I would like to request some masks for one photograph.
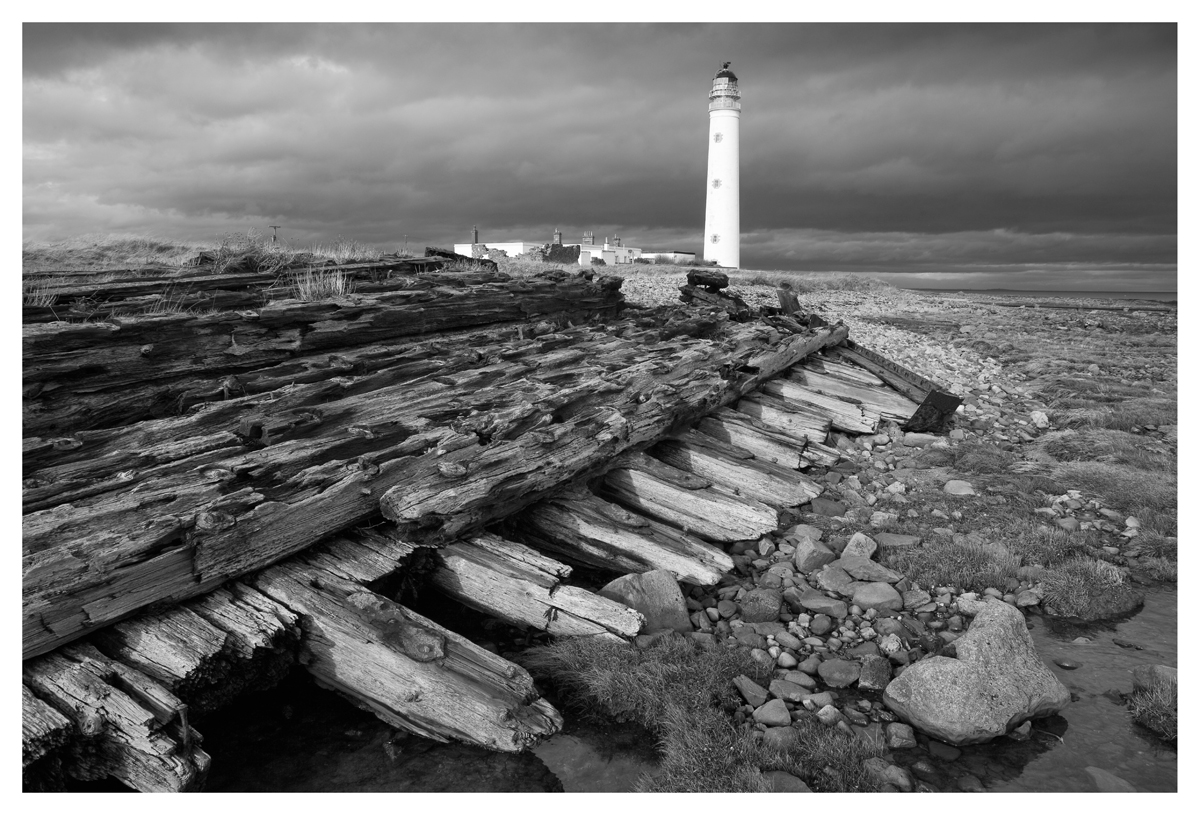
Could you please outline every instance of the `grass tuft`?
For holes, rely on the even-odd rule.
[[[1105,561],[1079,557],[1061,564],[1043,574],[1044,607],[1052,609],[1055,616],[1092,620],[1113,616],[1138,605],[1137,594],[1126,583],[1122,572],[1115,566]]]
[[[1003,587],[1008,579],[1015,578],[1022,559],[1003,544],[986,542],[970,538],[956,540],[936,537],[922,546],[899,550],[889,556],[888,565],[923,586],[949,585],[968,590],[981,591],[989,587]]]
[[[23,305],[37,307],[51,307],[57,302],[57,295],[49,291],[50,286],[49,281],[44,278],[32,278],[24,277],[22,281]]]
[[[355,290],[355,284],[351,275],[336,269],[314,269],[313,268],[288,273],[288,289],[290,297],[305,302],[313,302],[348,296]]]
[[[1178,723],[1178,686],[1176,682],[1162,681],[1155,679],[1149,688],[1142,690],[1135,690],[1129,698],[1129,707],[1136,722],[1154,732],[1168,742],[1177,741]]]

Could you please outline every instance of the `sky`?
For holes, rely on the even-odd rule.
[[[1175,290],[1177,264],[1177,38],[1174,24],[332,24],[55,24],[22,26],[22,237],[39,242],[108,232],[204,241],[279,224],[279,238],[300,247],[347,237],[388,250],[468,242],[474,225],[483,241],[549,241],[556,227],[570,243],[589,231],[650,251],[702,251],[707,153],[707,95],[720,62],[731,61],[741,88],[741,254],[743,268],[863,272],[916,287],[1123,290]]]

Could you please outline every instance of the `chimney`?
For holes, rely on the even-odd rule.
[[[556,229],[554,232],[553,236],[552,245],[562,245],[562,232]]]
[[[478,230],[477,226],[473,226],[473,237],[472,244],[476,246],[479,242],[478,235]]]

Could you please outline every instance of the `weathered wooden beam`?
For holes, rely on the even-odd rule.
[[[808,444],[825,442],[831,425],[829,417],[815,409],[810,409],[797,404],[788,404],[776,398],[757,393],[746,396],[735,405],[736,410],[753,418],[774,431],[804,440]]]
[[[152,677],[188,704],[193,713],[204,713],[218,708],[247,690],[268,688],[281,679],[292,666],[299,635],[298,620],[292,612],[244,584],[232,583],[193,601],[159,612],[142,614],[97,633],[91,642],[107,655]]]
[[[405,337],[503,322],[523,321],[560,314],[615,316],[623,303],[618,278],[607,278],[595,283],[579,278],[564,280],[548,275],[460,290],[449,286],[369,294],[320,302],[280,301],[253,311],[201,315],[171,314],[87,324],[50,323],[24,326],[24,435],[39,435],[98,427],[108,423],[125,424],[168,411],[183,387],[198,379],[222,379],[302,356]],[[84,396],[84,409],[60,406]],[[103,400],[115,390],[121,398]]]
[[[536,504],[509,520],[508,527],[525,542],[559,556],[594,567],[622,573],[640,573],[660,569],[670,571],[677,580],[694,585],[714,585],[733,568],[732,559],[721,549],[667,525],[629,511],[601,499],[584,488],[555,495]]]
[[[558,636],[587,636],[618,640],[632,637],[639,633],[645,621],[641,614],[617,602],[564,582],[570,575],[570,567],[538,553],[524,545],[485,533],[436,549],[436,557],[439,567],[431,576],[432,585],[470,607],[521,628],[534,628]]]
[[[641,449],[664,434],[691,424],[714,409],[734,401],[815,351],[846,338],[847,327],[840,325],[805,336],[780,337],[773,331],[765,336],[753,326],[731,328],[729,340],[736,350],[726,366],[735,372],[729,379],[722,379],[710,368],[720,356],[682,348],[662,374],[655,378],[653,364],[637,366],[616,382],[625,386],[614,398],[599,402],[596,410],[562,426],[525,434],[509,442],[474,448],[467,446],[449,452],[440,460],[423,457],[421,471],[410,482],[421,487],[388,490],[380,502],[385,517],[424,533],[430,529],[454,536],[531,504],[572,478],[595,475],[611,467],[613,457],[627,450]]]
[[[905,396],[885,386],[872,386],[860,384],[838,376],[801,367],[789,373],[788,379],[808,389],[839,399],[852,401],[883,418],[904,422],[916,411],[918,404]]]
[[[645,454],[624,456],[619,467],[610,471],[605,477],[600,491],[600,496],[679,528],[685,532],[710,541],[729,542],[758,538],[777,529],[779,520],[776,510],[752,498],[736,495],[729,489],[669,466]]]
[[[22,785],[27,789],[54,789],[60,787],[61,761],[58,753],[73,735],[72,723],[56,710],[38,698],[23,683],[22,688],[22,766],[26,774]]]
[[[559,369],[527,375],[534,397],[514,387],[479,388],[479,373],[464,373],[445,387],[465,392],[460,403],[447,406],[431,395],[435,412],[413,425],[400,421],[412,404],[398,391],[396,399],[362,407],[373,411],[370,422],[346,428],[340,422],[317,423],[313,438],[286,439],[219,467],[203,467],[119,495],[28,514],[24,522],[24,651],[26,658],[126,617],[152,602],[183,599],[210,591],[227,580],[261,568],[383,512],[409,537],[452,539],[520,510],[574,479],[593,477],[613,466],[613,456],[644,446],[737,398],[818,349],[845,338],[845,326],[787,338],[758,326],[729,325],[719,341],[678,338],[662,345],[648,345],[644,332],[628,331],[623,367],[600,371],[563,356]],[[537,339],[545,350],[559,340],[549,335]]]
[[[790,407],[795,406],[828,416],[833,428],[845,432],[859,434],[872,434],[877,431],[881,414],[862,405],[824,394],[790,379],[778,379],[764,384],[762,391],[766,394],[777,398]]]
[[[207,774],[210,758],[199,746],[200,737],[187,723],[187,706],[147,675],[105,657],[89,645],[71,645],[24,665],[24,681],[35,694],[72,722],[79,738],[71,744],[63,763],[67,774],[86,781],[110,776],[141,792],[187,791],[199,788]]]
[[[729,489],[737,495],[748,497],[777,508],[792,507],[806,503],[824,492],[823,488],[801,474],[771,463],[756,460],[753,455],[693,430],[658,443],[648,450],[649,455],[673,467],[708,479]]]
[[[781,434],[768,428],[753,417],[723,406],[701,421],[696,427],[701,433],[751,453],[757,458],[792,470],[806,468],[811,464],[803,455],[808,439]]]
[[[300,557],[272,567],[251,580],[256,588],[301,615],[303,622],[302,662],[316,679],[396,727],[439,741],[454,739],[500,751],[518,752],[561,729],[562,716],[537,693],[528,672],[428,619]]]

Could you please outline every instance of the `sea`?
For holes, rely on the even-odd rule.
[[[1051,298],[1106,299],[1135,300],[1150,300],[1168,303],[1178,303],[1178,295],[1177,291],[1099,291],[1077,290],[1029,290],[923,288],[907,287],[915,291],[953,294],[1009,296]]]

